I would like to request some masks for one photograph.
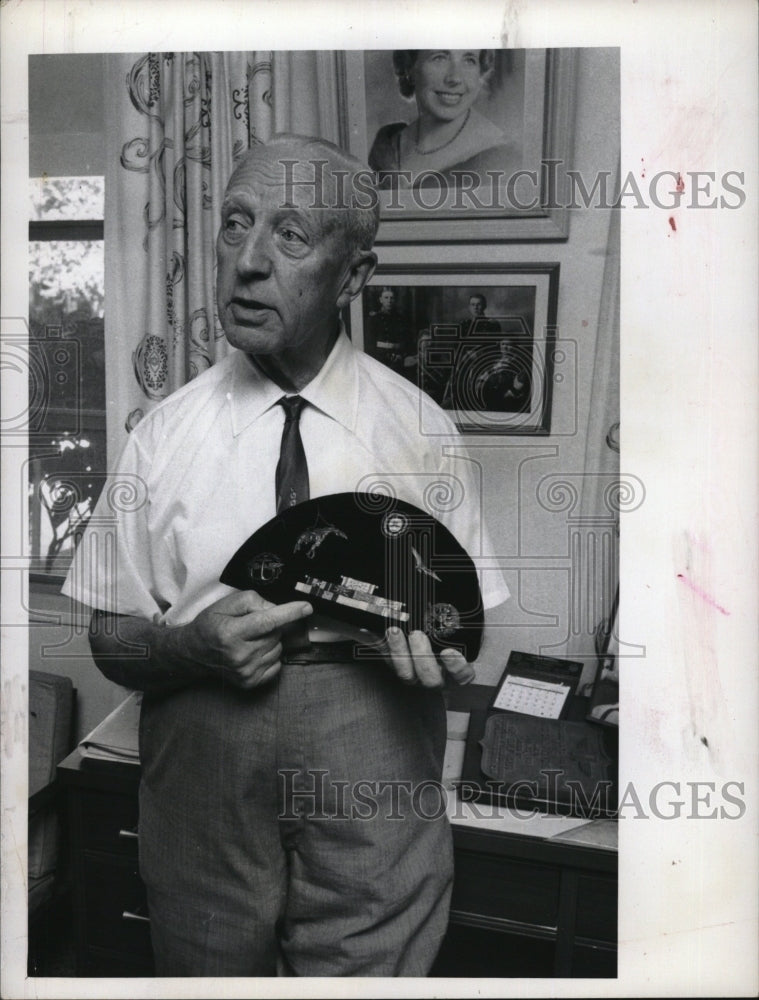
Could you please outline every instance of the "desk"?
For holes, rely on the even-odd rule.
[[[506,977],[615,977],[617,953],[617,876],[616,823],[611,820],[586,821],[540,815],[527,819],[490,805],[469,810],[455,799],[449,813],[452,823],[455,854],[455,878],[448,933],[431,975],[441,976]],[[447,691],[448,709],[463,712],[486,708],[492,699],[493,687],[472,685]],[[586,712],[585,699],[576,698],[570,708],[569,717],[580,720]]]
[[[455,853],[455,877],[449,930],[431,974],[435,976],[497,977],[616,976],[617,900],[617,859],[615,829],[611,821],[575,822],[546,817],[529,820],[499,820],[497,815],[474,820],[451,793],[452,821]],[[74,882],[78,976],[150,976],[153,972],[144,889],[137,871],[137,792],[140,766],[130,763],[85,760],[79,748],[58,766],[58,777],[66,795]],[[448,707],[459,712],[487,706],[493,688],[471,685],[449,693]]]
[[[144,886],[138,874],[137,837],[139,766],[132,763],[87,760],[78,748],[58,766],[58,778],[66,799],[73,884],[77,976],[149,976],[154,973]]]

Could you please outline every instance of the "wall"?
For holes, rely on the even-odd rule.
[[[103,175],[105,162],[103,123],[103,56],[97,54],[71,55],[60,58],[49,56],[29,56],[29,103],[30,125],[29,147],[30,177]]]
[[[566,242],[477,246],[477,260],[489,263],[559,262],[560,270],[558,316],[559,338],[576,347],[576,372],[554,387],[553,427],[572,432],[540,437],[467,437],[469,456],[481,464],[485,516],[513,597],[497,613],[502,654],[479,673],[481,681],[496,680],[512,648],[592,661],[593,646],[592,628],[579,629],[572,607],[579,597],[572,587],[573,560],[570,551],[571,510],[551,511],[537,501],[539,483],[548,474],[576,484],[585,472],[600,470],[608,461],[602,441],[586,450],[598,337],[616,336],[616,331],[602,320],[602,297],[611,211],[594,208],[572,210],[569,234]],[[73,630],[62,598],[35,587],[31,605],[39,610],[30,634],[30,664],[33,669],[48,669],[71,676],[79,692],[79,732],[85,734],[127,694],[100,676],[90,658],[81,619]],[[619,87],[617,50],[582,50],[578,60],[574,162],[587,186],[599,170],[617,171],[619,148]],[[429,263],[459,263],[460,251],[449,246],[425,247],[424,256]],[[381,260],[403,263],[419,262],[412,248],[398,247],[381,251]],[[94,99],[88,82],[88,100]]]
[[[81,608],[72,613],[70,601],[58,593],[58,584],[44,584],[37,582],[30,585],[29,668],[71,677],[77,692],[76,739],[80,740],[86,735],[127,696],[128,691],[105,679],[96,667],[90,655],[87,634],[89,612]]]
[[[574,432],[541,440],[514,439],[515,447],[490,449],[485,486],[486,505],[498,551],[515,558],[516,567],[506,573],[514,600],[504,607],[508,647],[583,660],[594,653],[593,638],[571,610],[586,597],[573,586],[573,558],[568,545],[576,509],[551,511],[537,501],[539,482],[548,475],[581,491],[583,474],[598,472],[607,460],[604,441],[587,441],[592,402],[598,406],[597,388],[594,384],[597,338],[619,335],[602,324],[602,296],[611,211],[594,208],[572,210],[567,243],[509,248],[504,259],[553,260],[560,262],[558,338],[575,345],[576,378],[554,385],[554,427]],[[607,170],[616,175],[619,152],[619,92],[617,51],[600,49],[582,51],[578,64],[574,165],[588,186],[598,171]],[[609,512],[604,508],[584,513],[607,518]]]
[[[598,440],[598,451],[587,438],[594,384],[597,337],[617,336],[617,332],[601,325],[602,294],[611,212],[597,208],[572,210],[567,243],[511,247],[498,259],[553,260],[560,262],[558,338],[576,344],[576,375],[572,386],[567,380],[554,386],[554,427],[576,430],[566,436],[550,436],[543,440],[512,439],[513,447],[489,449],[485,480],[485,503],[498,552],[515,558],[516,567],[506,573],[514,599],[504,607],[508,647],[577,659],[593,654],[593,639],[572,614],[572,605],[585,596],[572,589],[573,570],[568,535],[576,510],[549,511],[537,501],[539,480],[550,475],[579,489],[583,474],[598,471],[605,460],[605,442]],[[599,169],[617,173],[619,150],[619,92],[617,52],[602,49],[582,51],[579,59],[574,164],[588,185]],[[601,508],[593,513],[605,519],[609,512]]]
[[[594,207],[571,210],[569,237],[563,242],[488,245],[466,249],[467,260],[495,263],[559,262],[558,336],[575,354],[575,374],[554,385],[552,431],[549,436],[467,436],[468,453],[482,468],[485,517],[513,597],[497,612],[502,656],[480,672],[480,681],[496,680],[512,648],[585,661],[584,681],[590,679],[594,665],[593,629],[601,616],[601,609],[581,616],[595,621],[579,623],[571,605],[584,602],[587,579],[579,587],[571,583],[576,565],[570,551],[569,534],[579,510],[579,503],[571,510],[552,511],[538,503],[538,486],[545,477],[552,476],[581,491],[583,475],[609,467],[604,440],[586,450],[598,337],[618,337],[618,331],[600,320],[611,210]],[[618,49],[586,49],[578,53],[574,163],[589,190],[594,176],[603,169],[615,177],[620,153]],[[424,260],[430,264],[461,262],[461,249],[449,246],[424,248]],[[380,260],[389,263],[415,263],[418,250],[396,247],[381,253]],[[610,521],[608,509],[602,506],[595,512],[605,521]],[[615,386],[609,388],[614,403],[618,397]]]

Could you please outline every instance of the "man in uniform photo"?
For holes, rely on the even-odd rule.
[[[409,333],[404,320],[398,309],[396,292],[392,287],[384,286],[379,292],[378,308],[369,312],[367,319],[366,340],[366,348],[372,355],[398,373],[403,374],[407,356],[411,353]]]

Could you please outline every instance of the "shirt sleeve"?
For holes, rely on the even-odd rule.
[[[150,620],[162,611],[154,596],[157,591],[154,583],[150,559],[151,543],[148,518],[149,507],[148,478],[151,463],[138,435],[133,431],[128,440],[114,471],[106,477],[102,492],[75,553],[70,570],[62,588],[62,593],[89,607],[112,613],[135,616]]]
[[[472,464],[464,454],[458,454],[458,448],[456,457],[445,456],[443,466],[444,480],[441,484],[440,515],[472,560],[477,568],[484,609],[497,607],[509,598],[510,592],[502,574],[483,514],[480,485]]]

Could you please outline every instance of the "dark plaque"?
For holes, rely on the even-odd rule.
[[[447,528],[432,515],[404,501],[380,494],[342,493],[317,498],[285,510],[256,531],[233,556],[220,577],[222,583],[240,589],[253,589],[275,604],[306,599],[320,615],[381,637],[390,626],[398,626],[406,633],[419,629],[427,634],[434,649],[457,648],[471,661],[476,658],[482,641],[483,611],[479,583],[473,561]]]

